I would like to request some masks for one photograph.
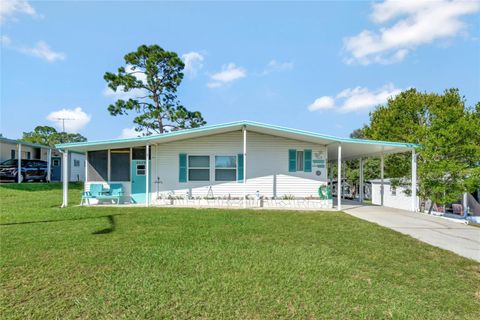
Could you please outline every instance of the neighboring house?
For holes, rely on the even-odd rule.
[[[384,187],[383,204],[382,204],[381,189],[381,182],[380,178],[375,180],[370,180],[372,187],[372,204],[381,205],[389,207],[407,210],[410,210],[412,201],[412,197],[404,186],[398,186],[394,189],[391,185],[390,179],[384,179]],[[445,205],[433,205],[433,212],[437,214],[451,214],[463,216],[465,213],[464,208],[468,208],[468,213],[476,216],[480,216],[480,206],[479,202],[480,194],[480,190],[479,190],[471,194],[466,194],[456,202]],[[430,204],[429,200],[421,204],[419,200],[418,207],[428,211]]]
[[[381,205],[388,207],[397,208],[399,209],[410,210],[412,201],[412,196],[405,193],[405,188],[401,186],[394,188],[391,185],[390,179],[384,179],[384,189],[383,202],[382,204],[381,189],[381,182],[380,178],[375,180],[370,180],[371,186],[371,196],[372,204]]]
[[[108,190],[110,183],[122,184],[125,196],[137,203],[154,204],[162,204],[165,198],[174,198],[243,199],[244,206],[248,198],[319,200],[319,187],[327,185],[328,161],[341,161],[342,157],[353,159],[390,153],[412,151],[417,145],[405,143],[385,142],[334,137],[305,131],[247,121],[229,123],[176,131],[162,134],[135,138],[64,144],[56,145],[59,149],[87,153],[87,174],[85,186],[87,192],[92,184],[101,184]],[[319,206],[332,208],[333,204],[332,199],[324,199]],[[64,184],[64,206],[66,205],[68,184]]]
[[[19,140],[16,140],[0,137],[0,163],[10,159],[18,159],[21,153],[21,159],[43,160],[43,161],[50,162],[50,181],[62,181],[62,163],[63,159],[60,150],[43,145],[24,142]],[[69,181],[85,181],[85,153],[69,152],[68,158],[69,164]]]

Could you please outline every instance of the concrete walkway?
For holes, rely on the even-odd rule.
[[[475,227],[441,218],[403,210],[371,205],[353,205],[350,203],[343,211],[351,215],[380,225],[408,235],[434,246],[451,251],[457,254],[480,262],[480,228]]]

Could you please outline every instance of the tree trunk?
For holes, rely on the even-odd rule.
[[[428,213],[430,215],[434,205],[434,203],[432,200],[429,208]]]

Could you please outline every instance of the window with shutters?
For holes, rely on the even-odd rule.
[[[188,181],[210,181],[210,156],[196,155],[188,155]]]
[[[237,156],[215,156],[215,181],[235,181],[237,176]]]

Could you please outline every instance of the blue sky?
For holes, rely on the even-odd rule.
[[[451,1],[363,2],[355,1],[303,3],[269,2],[224,3],[96,2],[55,2],[4,0],[0,12],[1,26],[1,133],[8,138],[17,138],[37,125],[60,125],[54,119],[65,116],[77,119],[66,123],[67,131],[78,131],[91,140],[114,138],[132,135],[132,116],[110,116],[106,107],[118,96],[107,91],[103,75],[106,71],[114,71],[123,64],[123,56],[143,44],[157,44],[168,50],[174,51],[188,61],[185,79],[178,90],[180,99],[189,109],[201,111],[209,124],[213,124],[246,119],[340,136],[345,136],[368,121],[368,112],[376,105],[406,88],[414,87],[422,91],[440,92],[449,87],[458,87],[470,106],[480,100],[480,3],[476,1]]]

